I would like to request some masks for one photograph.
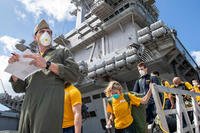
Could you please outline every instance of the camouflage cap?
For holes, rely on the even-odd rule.
[[[47,23],[43,18],[38,25],[37,24],[34,30],[34,34],[35,36],[37,32],[42,29],[50,29],[49,25]]]

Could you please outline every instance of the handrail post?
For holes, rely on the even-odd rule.
[[[181,108],[181,98],[183,98],[179,95],[176,95],[176,108],[177,112],[176,116],[177,120],[177,133],[183,133],[183,120]]]
[[[192,97],[192,103],[193,109],[194,113],[193,111],[194,121],[195,129],[195,133],[199,133],[200,132],[199,128],[198,117],[198,113],[197,108],[195,102],[196,104],[195,99],[196,98]]]
[[[160,99],[159,94],[157,90],[157,86],[154,84],[150,84],[150,87],[152,90],[153,97],[156,105],[156,110],[158,115],[163,127],[164,127],[164,130],[169,133],[169,130],[166,118],[163,110],[162,109],[162,105]]]
[[[106,125],[108,122],[108,116],[106,108],[106,102],[107,104],[106,99],[106,98],[101,99],[103,100],[103,105],[105,118],[106,120]],[[111,129],[107,129],[108,133],[112,133]]]

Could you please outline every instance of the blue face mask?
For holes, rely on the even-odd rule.
[[[113,98],[118,99],[120,96],[120,94],[113,94],[112,96]]]

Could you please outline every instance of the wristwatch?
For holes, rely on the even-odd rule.
[[[48,60],[46,63],[46,69],[48,70],[51,64],[50,60],[49,62]]]

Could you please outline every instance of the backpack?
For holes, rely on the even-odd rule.
[[[146,107],[145,105],[141,105],[137,107],[133,105],[130,104],[130,99],[128,95],[128,92],[124,92],[126,93],[122,93],[124,94],[124,98],[128,104],[128,105],[131,109],[131,114],[134,120],[134,125],[137,132],[138,133],[147,133],[147,129],[146,116]],[[143,95],[130,91],[129,93],[133,94],[138,97],[143,97]],[[112,97],[108,99],[108,102],[110,105],[112,109]]]

